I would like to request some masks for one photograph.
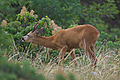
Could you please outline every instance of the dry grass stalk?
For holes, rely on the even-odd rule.
[[[72,52],[74,49],[73,50],[72,49],[64,60],[65,62],[66,60]]]

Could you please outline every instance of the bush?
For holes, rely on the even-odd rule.
[[[21,65],[22,66],[24,67],[19,67],[21,66],[18,64],[15,64],[7,62],[7,60],[4,56],[4,58],[0,56],[0,79],[3,80],[21,80],[19,79],[25,80],[29,80],[27,79],[32,80],[46,80],[43,75],[39,74],[37,74],[35,73],[35,69],[31,68],[29,64],[27,63],[29,62],[25,62],[23,63],[25,64]]]
[[[59,30],[62,29],[62,28],[55,24],[53,20],[51,20],[48,16],[44,17],[40,20],[36,22],[36,18],[33,13],[34,12],[32,9],[32,14],[30,11],[30,13],[25,9],[27,8],[23,7],[20,13],[19,15],[18,13],[16,20],[8,23],[6,27],[3,27],[4,30],[13,35],[13,40],[14,38],[13,43],[15,40],[15,45],[13,46],[11,46],[11,50],[12,48],[14,52],[14,47],[16,46],[17,51],[23,52],[22,51],[28,52],[26,51],[28,51],[28,46],[27,48],[28,44],[30,47],[29,43],[23,42],[21,41],[22,37],[26,35],[28,33],[33,30],[34,25],[38,23],[38,22],[40,23],[38,27],[39,29],[39,27],[43,28],[41,27],[45,26],[44,33],[39,34],[42,36],[46,36],[46,37],[50,36],[54,34]],[[35,52],[36,52],[39,50],[38,48],[35,46],[31,46],[29,49],[30,49],[29,52],[32,50],[37,49],[38,49],[38,50],[37,50],[34,52],[31,53],[34,57],[36,54]],[[55,51],[50,51],[53,52],[57,52]],[[13,52],[9,53],[12,54],[13,54]],[[51,56],[50,58],[52,58]]]
[[[1,5],[0,9],[1,9],[0,15],[1,17],[0,21],[2,21],[4,19],[8,21],[9,22],[16,20],[19,21],[21,23],[20,27],[21,26],[25,28],[35,22],[47,15],[50,19],[54,20],[57,24],[62,26],[64,28],[68,28],[70,24],[71,25],[79,23],[80,24],[90,24],[96,27],[99,31],[103,31],[111,33],[111,34],[113,37],[109,39],[113,41],[117,40],[116,39],[115,37],[119,38],[120,37],[119,28],[115,27],[118,25],[116,23],[113,27],[109,22],[110,21],[106,21],[105,22],[106,18],[112,19],[110,20],[115,19],[114,15],[119,13],[119,9],[118,11],[116,5],[115,6],[116,1],[112,0],[108,0],[104,2],[98,3],[93,2],[91,5],[87,5],[92,2],[86,3],[83,2],[85,1],[75,0],[68,0],[64,1],[54,0],[18,0],[17,1],[11,0],[13,1],[9,0],[5,1],[1,0]],[[17,19],[16,19],[16,15],[17,15]],[[118,1],[117,3],[119,3]],[[22,11],[21,9],[22,7]],[[18,14],[19,13],[21,14]],[[37,14],[34,14],[35,13]]]
[[[24,62],[23,65],[21,65],[22,66],[24,67],[20,67],[20,66],[19,64],[15,64],[8,62],[6,57],[3,57],[3,53],[4,55],[9,51],[5,49],[8,49],[10,44],[11,44],[11,39],[12,41],[11,36],[11,35],[7,33],[2,29],[1,28],[0,26],[0,33],[1,37],[0,38],[0,43],[1,47],[0,50],[1,48],[0,55],[0,79],[3,80],[20,80],[21,79],[26,80],[30,79],[28,80],[45,80],[44,76],[40,74],[36,74],[35,71],[35,69],[31,68],[28,63],[29,62]],[[11,49],[8,50],[11,51]]]
[[[9,45],[13,44],[12,43],[12,37],[13,39],[12,35],[3,30],[1,26],[0,27],[0,51],[4,51],[5,52],[4,50],[6,49],[9,50]]]

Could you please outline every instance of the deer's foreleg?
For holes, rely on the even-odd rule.
[[[74,49],[71,54],[70,54],[76,67],[77,69],[78,65],[76,59],[75,61],[76,56],[75,51]]]
[[[66,44],[60,51],[59,56],[59,60],[58,65],[59,67],[65,54],[68,48]]]

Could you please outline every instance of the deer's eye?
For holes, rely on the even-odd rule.
[[[30,37],[30,35],[26,35],[29,37]]]

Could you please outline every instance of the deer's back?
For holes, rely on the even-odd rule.
[[[81,40],[82,41],[84,39],[94,39],[94,38],[98,33],[99,35],[99,31],[97,29],[90,25],[82,25],[74,27],[64,30],[62,30],[58,31],[54,36],[53,34],[54,37],[53,42],[57,43],[55,44],[57,45],[61,47],[61,48],[65,45],[67,45],[70,49],[75,48],[79,48],[79,44]]]

